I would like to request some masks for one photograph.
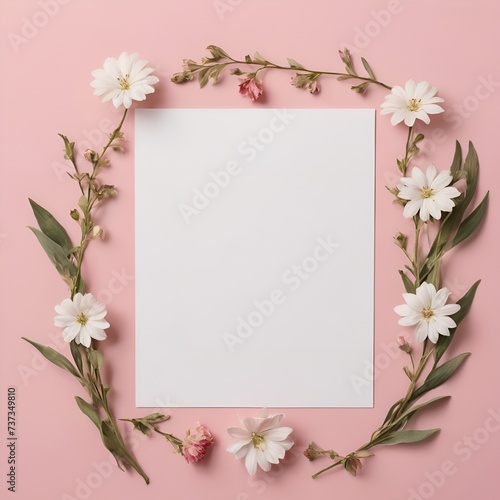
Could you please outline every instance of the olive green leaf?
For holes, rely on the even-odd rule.
[[[430,437],[436,433],[440,431],[437,427],[436,429],[422,430],[414,430],[400,431],[393,434],[380,442],[376,443],[379,445],[392,445],[418,442],[426,439]]]
[[[66,370],[76,377],[76,378],[80,379],[80,376],[73,364],[63,355],[56,351],[50,347],[41,345],[24,337],[21,338],[26,341],[32,345],[48,360],[57,366]]]

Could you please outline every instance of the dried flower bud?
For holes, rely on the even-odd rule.
[[[88,200],[86,196],[83,195],[79,198],[78,205],[84,213],[87,211],[88,207]]]
[[[399,348],[400,349],[408,354],[410,354],[412,351],[411,347],[407,340],[406,340],[404,336],[399,336],[398,340]]]
[[[312,442],[311,442],[308,447],[303,453],[305,457],[312,461],[320,457],[324,452],[324,450],[319,447],[316,443]]]
[[[74,209],[70,211],[70,216],[76,221],[78,221],[80,217],[79,212],[75,209]]]
[[[104,185],[99,188],[99,189],[97,193],[97,196],[99,200],[105,199],[111,197],[116,196],[117,192],[116,188],[112,185]]]
[[[99,157],[98,153],[93,150],[89,149],[87,149],[84,153],[84,158],[88,161],[93,164],[97,162],[99,158]]]
[[[407,247],[407,236],[400,232],[398,232],[398,233],[394,238],[394,240],[397,246],[405,250]]]
[[[102,228],[98,225],[94,225],[92,229],[92,238],[94,239],[99,238],[103,239],[104,237],[104,232]]]
[[[174,74],[171,79],[171,82],[178,84],[185,83],[185,82],[193,80],[193,75],[191,72],[187,71],[183,71],[183,72]]]

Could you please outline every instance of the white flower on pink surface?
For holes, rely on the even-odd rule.
[[[421,342],[428,338],[433,344],[438,341],[439,335],[448,336],[450,335],[449,329],[457,326],[455,322],[450,316],[458,312],[461,307],[459,304],[446,304],[451,292],[446,288],[442,288],[437,292],[434,285],[425,282],[416,289],[416,293],[404,293],[403,296],[406,304],[396,306],[394,309],[397,314],[403,317],[397,322],[403,326],[412,326],[417,325],[414,334],[417,341]]]
[[[192,463],[197,462],[203,459],[207,450],[214,442],[213,438],[209,430],[203,425],[197,423],[194,432],[188,430],[185,438],[182,444],[182,454],[188,463]]]
[[[107,336],[104,330],[111,325],[104,319],[107,313],[105,305],[96,300],[91,293],[84,294],[78,293],[72,299],[68,298],[64,299],[60,304],[55,306],[55,310],[58,315],[54,317],[54,325],[60,327],[64,328],[62,334],[65,341],[69,343],[74,339],[77,344],[81,344],[86,347],[90,347],[92,339],[99,340],[104,340]]]
[[[103,103],[111,99],[116,109],[122,105],[128,109],[132,105],[132,100],[141,101],[146,100],[146,95],[154,92],[154,84],[158,83],[159,79],[155,76],[150,75],[155,69],[146,67],[148,61],[139,59],[139,55],[136,53],[130,55],[124,52],[117,59],[113,58],[107,58],[104,63],[104,67],[93,71],[92,76],[96,79],[91,82],[91,86],[95,89],[94,94],[99,96],[103,95]]]
[[[245,418],[241,423],[244,428],[234,427],[228,428],[228,432],[231,437],[238,439],[236,443],[230,445],[226,450],[235,455],[237,459],[245,458],[245,466],[250,476],[256,475],[257,465],[264,471],[267,472],[271,469],[271,464],[278,464],[280,459],[283,459],[286,451],[292,447],[294,443],[289,437],[293,430],[291,427],[277,427],[284,418],[284,414],[279,414],[275,415],[257,418],[251,417]]]
[[[403,121],[408,127],[412,127],[417,119],[421,120],[427,124],[430,122],[429,114],[437,114],[445,111],[436,103],[445,102],[442,98],[436,97],[437,89],[433,87],[426,81],[416,83],[410,79],[406,84],[404,90],[401,86],[396,86],[391,89],[391,93],[385,97],[385,102],[381,105],[382,109],[381,114],[388,114],[392,113],[391,124],[396,125]]]
[[[441,218],[441,212],[451,212],[455,204],[452,199],[461,195],[460,191],[455,187],[448,185],[454,180],[449,170],[438,172],[435,166],[431,164],[427,169],[425,173],[418,167],[414,167],[412,171],[411,177],[403,177],[397,187],[399,191],[398,197],[408,201],[404,207],[403,216],[409,219],[419,213],[420,218],[424,221],[428,221],[430,216],[438,220]]]

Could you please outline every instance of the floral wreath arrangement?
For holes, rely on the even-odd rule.
[[[329,75],[341,80],[354,80],[353,91],[364,94],[370,86],[379,86],[390,91],[381,107],[381,114],[391,114],[391,125],[403,123],[408,129],[404,156],[396,162],[402,178],[396,186],[388,187],[396,202],[403,207],[403,217],[413,221],[413,234],[411,238],[400,232],[393,239],[409,261],[399,273],[404,287],[403,304],[395,307],[401,326],[414,327],[414,339],[419,345],[418,351],[403,337],[399,337],[399,348],[408,355],[409,365],[403,369],[410,382],[406,394],[391,406],[383,422],[372,434],[368,441],[351,453],[341,455],[332,449],[323,449],[312,441],[303,454],[311,461],[327,455],[334,462],[314,474],[313,478],[340,465],[353,476],[363,467],[363,459],[373,456],[371,449],[377,446],[419,442],[437,433],[440,429],[406,430],[407,424],[416,413],[451,396],[439,396],[417,404],[422,397],[448,380],[471,353],[467,352],[441,362],[456,333],[458,327],[470,310],[479,282],[475,282],[456,303],[448,303],[451,292],[442,285],[442,263],[446,253],[469,238],[483,222],[488,203],[488,192],[476,207],[472,208],[478,180],[479,162],[472,142],[464,161],[459,142],[449,169],[439,171],[432,163],[424,170],[410,164],[420,151],[419,144],[425,136],[416,132],[416,120],[430,124],[429,115],[444,112],[436,89],[427,82],[408,81],[404,87],[388,85],[378,80],[367,60],[360,58],[367,76],[357,73],[349,50],[339,51],[346,72],[309,70],[292,58],[283,66],[268,61],[257,52],[240,60],[234,59],[218,46],[209,45],[210,57],[204,57],[199,64],[192,60],[185,60],[183,71],[173,75],[172,82],[180,84],[197,78],[201,88],[218,80],[225,69],[240,78],[239,93],[255,102],[264,92],[261,76],[265,70],[292,71],[291,85],[317,95],[321,90],[318,79]],[[96,208],[117,194],[116,187],[100,182],[99,173],[111,165],[105,154],[110,150],[123,151],[122,127],[133,100],[144,101],[159,80],[137,54],[122,53],[118,59],[107,58],[103,68],[93,71],[95,93],[118,108],[124,106],[123,117],[100,153],[92,150],[77,153],[74,143],[62,134],[65,156],[75,171],[68,176],[78,184],[79,200],[69,214],[73,222],[80,226],[80,242],[75,246],[62,225],[44,208],[30,200],[39,228],[31,228],[52,263],[68,286],[70,296],[55,306],[54,325],[63,328],[62,336],[69,345],[72,360],[51,348],[26,339],[51,362],[73,375],[88,393],[90,402],[76,396],[78,407],[97,426],[104,445],[114,456],[119,467],[131,467],[149,483],[149,479],[127,447],[108,401],[109,386],[103,382],[101,372],[105,358],[94,341],[104,341],[110,324],[105,320],[106,307],[86,291],[82,268],[85,250],[93,240],[103,237],[104,231],[94,218]],[[238,459],[244,458],[247,472],[254,476],[258,467],[266,472],[281,460],[293,445],[291,427],[279,427],[284,414],[268,415],[264,409],[261,417],[248,417],[241,420],[242,427],[230,427],[227,433],[237,440],[226,449]],[[170,418],[167,414],[153,413],[144,417],[124,419],[141,432],[161,434],[188,463],[201,461],[214,440],[209,430],[199,423],[183,440],[162,431],[157,426]],[[81,161],[86,161],[87,170],[80,167]]]

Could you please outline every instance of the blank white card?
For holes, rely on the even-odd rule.
[[[139,407],[372,407],[374,248],[374,110],[346,109],[166,109],[135,111],[136,172],[136,402]]]

